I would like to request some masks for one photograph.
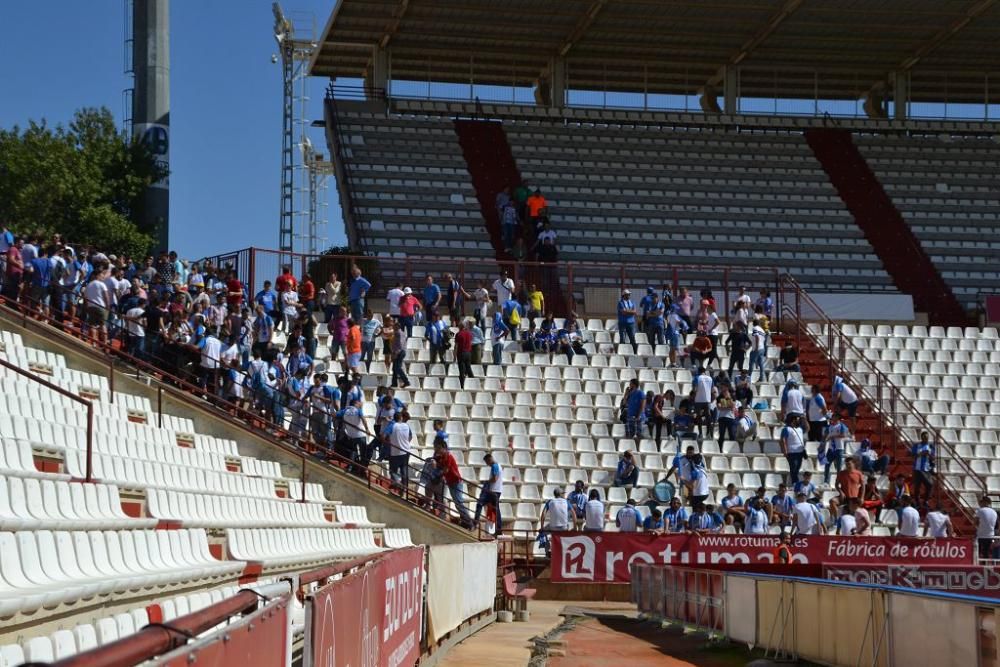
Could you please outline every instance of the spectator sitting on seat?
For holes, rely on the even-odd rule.
[[[778,486],[777,494],[772,497],[770,503],[772,510],[772,521],[785,528],[790,525],[795,503],[795,499],[787,492],[787,486],[783,483]]]
[[[596,489],[591,489],[589,493],[589,498],[585,505],[584,516],[584,530],[592,532],[600,532],[604,530],[605,518],[605,512],[604,505],[600,498],[600,492]]]
[[[870,439],[864,437],[859,444],[859,448],[854,452],[854,456],[859,460],[861,471],[867,474],[875,473],[880,474],[887,474],[890,459],[889,455],[885,454],[879,456],[873,447]]]
[[[742,405],[748,407],[752,405],[754,396],[754,392],[750,383],[750,379],[747,374],[741,374],[736,379],[736,387],[733,393],[733,398]]]
[[[779,364],[773,369],[777,372],[787,373],[792,372],[800,372],[800,367],[797,361],[798,357],[798,350],[793,344],[791,340],[787,340],[784,347],[779,354]]]
[[[896,510],[898,520],[902,508],[901,499],[905,496],[910,496],[910,487],[906,480],[905,474],[900,473],[896,475],[894,482],[890,486],[884,497],[884,508],[890,510]]]
[[[848,503],[849,510],[853,512],[855,519],[855,535],[864,536],[870,536],[871,532],[872,522],[869,514],[862,501],[858,499],[851,499]]]
[[[715,520],[711,514],[707,512],[706,506],[702,501],[698,501],[693,504],[693,511],[688,520],[688,530],[695,534],[705,534],[715,532],[718,530]]]
[[[574,520],[574,525],[583,521],[585,517],[585,509],[588,497],[584,480],[576,480],[573,491],[568,495],[568,501],[573,512]]]
[[[726,525],[737,525],[742,526],[745,514],[745,501],[739,494],[734,483],[729,483],[726,487],[726,495],[721,502],[721,506],[725,514],[724,519]]]
[[[714,347],[710,338],[706,335],[702,333],[698,333],[692,343],[687,349],[687,354],[690,360],[692,367],[699,369],[699,372],[710,364]]]
[[[738,401],[736,405],[735,440],[742,445],[747,440],[753,440],[757,439],[757,429],[758,427],[755,415],[751,409],[747,408],[746,404]]]
[[[817,503],[821,500],[817,493],[816,485],[812,483],[812,475],[811,471],[804,471],[800,480],[793,485],[793,492],[797,495],[802,492],[806,495],[807,501]]]
[[[674,433],[678,439],[678,443],[685,438],[697,438],[698,436],[695,427],[695,420],[691,415],[689,409],[689,403],[682,401],[678,406],[673,417],[673,423]]]
[[[536,328],[535,324],[532,320],[528,326],[528,330],[523,333],[521,343],[521,350],[526,353],[534,353],[545,348],[544,339],[544,335],[542,336],[543,340],[539,342],[539,332]]]
[[[869,476],[867,478],[862,497],[861,506],[866,510],[875,512],[876,522],[880,521],[883,504],[882,495],[877,487],[877,482],[875,477]]]
[[[663,513],[663,519],[666,526],[667,532],[674,533],[682,532],[687,528],[689,515],[686,510],[682,505],[681,499],[676,495],[671,499],[669,508]]]
[[[650,513],[651,514],[642,521],[642,528],[645,532],[649,532],[655,534],[662,534],[665,530],[666,525],[663,518],[663,514],[659,508],[653,508]]]
[[[920,515],[918,511],[914,506],[914,500],[909,496],[903,496],[900,501],[902,507],[897,534],[903,537],[917,537],[919,531]],[[986,505],[981,501],[981,507],[985,506],[988,509],[989,502],[988,498],[984,498]],[[994,526],[996,522],[996,513],[992,513]],[[991,529],[990,536],[994,535]],[[980,535],[977,529],[977,537]],[[982,541],[980,545],[982,550]]]
[[[636,486],[638,479],[639,471],[631,451],[625,451],[620,457],[614,477],[613,486],[617,487],[632,486]]]
[[[852,506],[856,506],[857,502],[854,498],[848,504],[842,507],[840,516],[836,518],[834,526],[837,535],[844,536],[852,536],[856,534],[857,524]]]
[[[615,524],[618,527],[619,531],[624,533],[641,531],[642,527],[642,518],[636,507],[636,500],[630,498],[625,505],[616,513]]]

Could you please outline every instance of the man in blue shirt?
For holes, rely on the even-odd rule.
[[[925,506],[929,501],[934,488],[935,446],[930,441],[928,431],[922,431],[920,435],[920,442],[913,445],[911,452],[913,460],[913,498],[915,506],[919,506],[920,502],[921,489],[925,489],[924,502]]]
[[[645,518],[642,525],[644,531],[657,533],[665,531],[665,524],[661,510],[654,508],[651,512],[650,516]]]
[[[826,445],[825,454],[824,483],[830,484],[830,472],[831,466],[835,467],[837,473],[841,472],[846,442],[851,436],[849,429],[842,421],[839,413],[835,412],[830,415],[831,423],[823,439],[823,443]]]
[[[659,297],[655,293],[651,295],[651,304],[644,316],[645,320],[645,330],[647,334],[647,338],[652,345],[666,345],[664,311],[663,304],[659,301]]]
[[[440,314],[435,310],[428,309],[427,314],[430,320],[425,329],[425,338],[428,340],[430,349],[430,364],[439,363],[444,364],[446,376],[448,371],[448,363],[446,359],[446,352],[448,348],[449,336],[450,332],[448,327],[441,318]]]
[[[618,463],[613,483],[614,487],[634,486],[637,484],[639,471],[634,459],[632,452],[626,450],[622,455]]]
[[[585,517],[585,507],[588,500],[588,496],[585,484],[583,480],[576,480],[574,490],[569,494],[567,499],[575,515],[575,522],[579,523],[583,521]]]
[[[777,494],[772,497],[771,502],[773,513],[779,524],[784,528],[790,525],[791,517],[795,503],[794,498],[787,493],[787,486],[784,484],[779,484]]]
[[[655,290],[651,287],[647,287],[646,294],[640,299],[639,306],[641,317],[639,324],[641,331],[648,331],[647,327],[647,316],[652,307],[655,296]]]
[[[425,286],[423,290],[423,302],[425,315],[429,321],[436,312],[441,300],[441,290],[439,286],[434,283],[434,279],[431,275],[427,275]]]
[[[641,531],[642,523],[642,518],[636,507],[636,501],[633,499],[629,499],[626,505],[619,510],[615,519],[615,523],[620,532],[624,533]]]
[[[686,528],[688,524],[688,513],[682,506],[680,497],[674,496],[670,502],[670,507],[663,513],[663,520],[666,525],[668,532],[674,533],[683,532]]]
[[[633,347],[633,353],[637,354],[638,347],[635,336],[636,328],[636,308],[635,304],[631,299],[631,291],[626,289],[622,293],[622,297],[617,306],[619,337],[619,344],[624,344],[626,337]]]
[[[511,340],[517,341],[520,324],[524,314],[521,304],[516,300],[512,294],[506,301],[500,304],[503,322],[510,334]],[[513,315],[516,311],[517,315]]]
[[[255,303],[263,306],[265,314],[266,314],[276,321],[281,318],[278,309],[278,295],[271,287],[271,281],[264,281],[262,290],[257,293],[254,298]]]
[[[365,308],[367,292],[373,287],[370,282],[362,276],[361,268],[355,265],[351,270],[351,274],[352,278],[348,288],[348,304],[350,309],[351,317],[355,322],[361,322]]]
[[[625,425],[626,437],[638,439],[641,437],[642,428],[641,424],[645,409],[645,394],[639,386],[638,379],[634,378],[630,381],[628,392],[624,398],[624,402],[626,410],[626,421]]]
[[[491,331],[492,357],[492,363],[499,366],[503,366],[503,356],[504,340],[510,331],[503,321],[501,313],[497,312],[494,316],[493,325]]]
[[[802,473],[802,479],[794,483],[793,487],[793,491],[796,496],[800,493],[805,494],[808,501],[811,502],[817,502],[820,500],[817,494],[816,486],[811,482],[812,474],[809,470]]]
[[[30,273],[31,279],[30,297],[33,306],[39,309],[42,313],[46,315],[50,302],[50,287],[52,268],[51,258],[52,248],[40,249],[36,257],[25,263],[25,270]]]

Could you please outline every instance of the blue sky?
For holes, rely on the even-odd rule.
[[[170,197],[171,245],[184,256],[199,256],[250,246],[277,248],[278,220],[281,114],[280,66],[270,63],[275,47],[272,30],[271,0],[172,0],[171,5],[171,190]],[[3,2],[5,32],[0,44],[0,126],[24,125],[30,119],[47,119],[52,123],[66,122],[81,106],[108,106],[120,122],[122,111],[122,90],[128,85],[123,70],[123,0],[35,0],[23,3]],[[313,13],[321,30],[335,0],[285,0],[282,4],[290,14]],[[334,185],[331,180],[329,243],[337,245],[346,242]],[[312,82],[312,117],[322,118],[323,79]],[[314,146],[326,146],[319,129],[313,137]]]

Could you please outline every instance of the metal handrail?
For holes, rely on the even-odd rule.
[[[929,423],[913,404],[877,365],[844,334],[840,326],[830,319],[794,278],[787,274],[782,274],[782,288],[787,287],[794,295],[794,305],[783,300],[783,315],[795,318],[797,334],[804,333],[826,353],[831,365],[831,371],[836,370],[854,389],[860,393],[893,431],[894,447],[900,440],[912,445],[904,426],[895,418],[899,407],[905,409],[918,423],[920,428],[934,437],[939,449],[937,459],[941,459],[940,453],[943,449],[950,461],[957,462],[964,475],[974,480],[982,495],[987,493],[986,483],[941,435],[940,431]],[[943,487],[956,506],[970,519],[974,511],[963,503],[960,489],[955,489],[944,473],[939,468],[936,480],[939,487]],[[876,396],[869,391],[870,383],[856,381],[846,362],[848,353],[865,367],[864,371],[876,377]],[[827,332],[825,342],[822,334],[811,331],[801,315],[801,307],[803,302],[812,310]],[[888,406],[883,396],[884,390],[889,393]]]
[[[15,365],[10,363],[6,360],[0,359],[1,366],[21,376],[84,406],[87,412],[86,443],[86,475],[84,481],[88,483],[93,482],[93,470],[92,465],[94,422],[94,409],[92,401],[83,398],[65,389]]]
[[[303,486],[301,502],[305,502],[306,462],[308,455],[316,454],[307,446],[303,446],[302,440],[282,427],[273,425],[274,435],[264,430],[251,428],[251,424],[259,424],[263,421],[260,415],[229,402],[217,396],[206,397],[202,388],[113,346],[108,342],[95,341],[87,338],[86,333],[73,323],[60,322],[24,302],[17,304],[22,314],[22,325],[26,326],[47,323],[76,338],[83,339],[91,344],[83,348],[91,353],[103,352],[108,364],[108,377],[112,403],[114,399],[114,359],[121,359],[131,364],[136,370],[136,376],[143,371],[150,380],[157,383],[158,392],[162,392],[165,382],[175,385],[180,391],[176,390],[168,385],[165,390],[173,397],[190,404],[195,397],[207,398],[206,402],[197,402],[198,407],[209,409],[215,414],[244,430],[277,446],[301,460],[302,470],[301,482]],[[457,507],[453,510],[447,503],[439,503],[430,498],[421,497],[407,486],[402,488],[400,498],[417,507],[428,505],[433,511],[429,515],[443,521],[435,512],[442,511],[448,516],[461,516]],[[367,468],[363,471],[368,488],[397,488],[391,478]],[[333,461],[350,470],[359,468],[359,464],[332,451],[324,451],[327,461]],[[466,485],[465,495],[478,499],[481,494],[480,485],[462,478],[462,483]],[[487,536],[481,525],[475,525],[474,529],[478,538],[483,539]],[[425,462],[421,457],[411,454],[412,458]],[[411,465],[410,469],[419,472],[419,468]],[[285,439],[295,443],[290,446]],[[469,489],[476,490],[475,496]]]

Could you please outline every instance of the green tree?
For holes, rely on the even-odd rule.
[[[61,234],[72,242],[92,244],[106,251],[141,257],[150,250],[152,239],[137,221],[145,187],[166,176],[145,145],[118,132],[109,109],[84,108],[76,112],[69,126],[50,127],[44,122],[30,122],[26,128],[0,129],[0,217],[17,233]]]

